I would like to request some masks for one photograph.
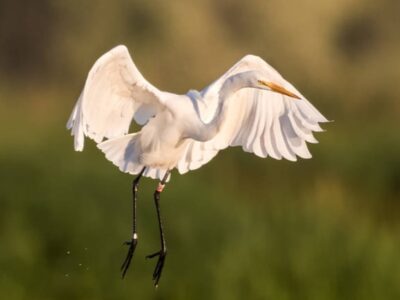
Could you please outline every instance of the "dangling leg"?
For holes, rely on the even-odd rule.
[[[124,262],[121,267],[122,275],[123,279],[130,265],[137,243],[138,237],[137,238],[136,225],[136,208],[137,194],[139,182],[146,168],[144,166],[141,171],[133,181],[132,185],[133,201],[133,223],[132,230],[133,228],[131,241],[126,241],[124,244],[129,246],[128,252]]]
[[[166,181],[169,175],[170,171],[167,171],[164,177],[159,184],[154,194],[154,199],[156,207],[159,227],[161,244],[161,250],[153,254],[146,256],[146,258],[152,258],[158,256],[158,260],[155,269],[153,273],[153,277],[154,285],[157,287],[160,279],[165,260],[167,252],[166,242],[165,241],[162,223],[160,212],[160,195],[163,190],[165,186]]]

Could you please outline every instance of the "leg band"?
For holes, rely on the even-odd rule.
[[[157,188],[156,191],[160,193],[162,192],[165,186],[165,184],[159,183]]]

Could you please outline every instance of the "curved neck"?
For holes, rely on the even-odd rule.
[[[243,88],[253,87],[256,88],[252,82],[251,76],[254,76],[253,71],[248,71],[250,72],[245,72],[234,75],[226,79],[219,90],[218,95],[218,105],[216,110],[210,122],[206,124],[206,131],[210,133],[215,135],[217,133],[221,126],[222,121],[225,119],[227,111],[227,107],[229,103],[228,99],[238,91]]]
[[[219,91],[220,99],[227,99],[232,95],[242,88],[255,87],[253,84],[252,78],[254,75],[254,71],[247,71],[249,72],[244,72],[236,74],[227,78],[224,82]]]

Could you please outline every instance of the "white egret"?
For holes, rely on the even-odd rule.
[[[149,83],[141,74],[132,60],[126,47],[120,45],[101,56],[90,70],[83,90],[74,108],[67,125],[74,137],[75,150],[83,151],[85,135],[94,140],[105,156],[123,172],[138,175],[133,182],[133,229],[131,241],[125,243],[129,246],[128,254],[121,268],[123,277],[129,267],[137,242],[136,219],[136,197],[139,181],[142,176],[161,180],[154,194],[161,240],[161,250],[147,257],[159,257],[153,276],[154,284],[158,285],[167,252],[159,209],[160,194],[169,178],[171,170],[176,169],[182,174],[198,168],[207,163],[221,150],[231,146],[242,146],[244,151],[253,153],[261,157],[283,158],[294,161],[298,158],[311,158],[306,142],[317,143],[312,131],[321,131],[319,124],[328,120],[272,67],[259,57],[250,55],[244,57],[212,84],[201,91],[191,90],[184,96],[161,91]],[[139,132],[127,134],[132,120],[143,127]]]

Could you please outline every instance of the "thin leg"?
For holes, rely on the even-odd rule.
[[[122,275],[123,279],[130,265],[135,249],[137,245],[138,239],[136,228],[136,210],[137,194],[139,182],[146,168],[144,167],[138,175],[133,181],[132,185],[133,201],[133,214],[132,233],[132,237],[130,241],[126,241],[124,244],[129,246],[128,252],[126,257],[121,267]]]
[[[158,256],[158,260],[155,269],[153,273],[153,281],[156,288],[160,279],[164,264],[167,252],[166,242],[164,235],[160,211],[160,195],[163,190],[166,181],[169,175],[170,171],[167,171],[163,179],[162,179],[154,193],[154,199],[156,207],[157,214],[160,234],[161,250],[157,251],[157,252],[150,255],[146,256],[146,258],[153,258]]]

